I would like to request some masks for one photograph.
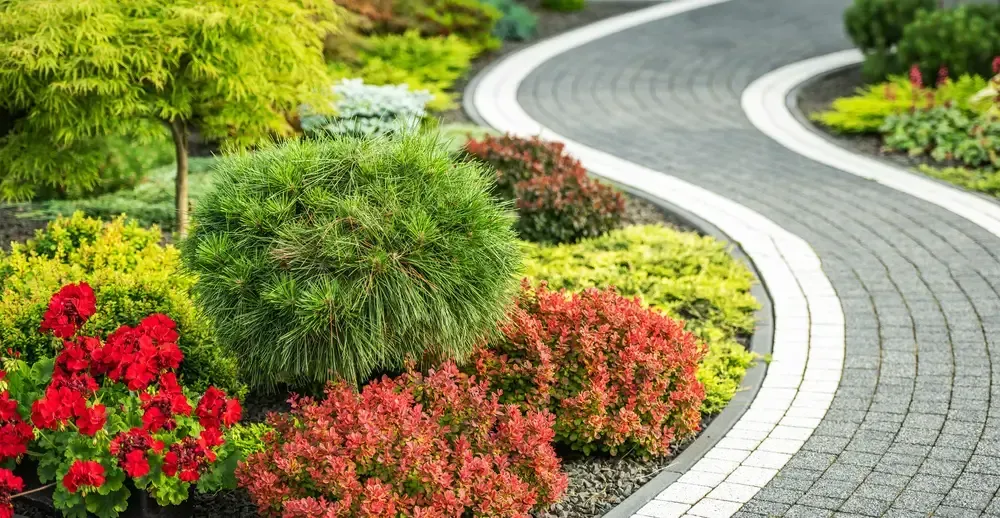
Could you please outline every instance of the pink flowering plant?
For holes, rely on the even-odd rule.
[[[234,472],[240,456],[236,447],[223,440],[224,432],[241,418],[241,403],[213,387],[195,399],[180,384],[176,373],[183,359],[174,322],[164,314],[152,314],[133,327],[124,325],[104,338],[78,335],[79,330],[95,310],[94,293],[86,283],[67,285],[52,297],[40,329],[65,341],[55,359],[45,359],[30,365],[16,357],[4,360],[6,378],[0,388],[0,417],[15,426],[11,431],[27,441],[11,445],[6,457],[32,456],[38,463],[38,479],[54,486],[53,505],[67,517],[116,517],[127,508],[130,491],[127,481],[137,490],[148,492],[160,505],[175,505],[187,500],[192,486],[203,492],[235,487]],[[0,451],[5,429],[0,423]]]

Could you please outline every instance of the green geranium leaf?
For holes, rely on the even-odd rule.
[[[107,486],[101,487],[102,491],[89,493],[86,497],[86,510],[101,518],[117,518],[119,514],[127,509],[130,491],[119,482],[116,490],[108,491],[103,491]]]

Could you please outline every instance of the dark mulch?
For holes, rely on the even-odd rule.
[[[23,241],[29,238],[33,237],[35,230],[42,228],[46,225],[47,221],[34,219],[29,219],[17,217],[23,213],[23,209],[19,207],[10,205],[0,205],[0,250],[9,250],[11,241]]]
[[[865,85],[860,73],[860,66],[852,66],[809,83],[799,90],[797,101],[798,107],[807,117],[814,113],[828,110],[835,99],[853,95],[857,88]],[[817,122],[809,121],[818,129],[842,146],[858,153],[876,157],[903,167],[916,169],[918,165],[924,164],[939,167],[948,166],[953,164],[934,161],[926,157],[912,157],[904,153],[882,151],[881,138],[878,134],[846,135],[837,133]]]
[[[525,0],[520,3],[527,6],[538,15],[538,23],[536,29],[536,35],[533,39],[523,42],[506,42],[501,49],[478,57],[473,63],[468,75],[455,85],[454,90],[459,93],[459,99],[466,85],[481,71],[494,62],[503,57],[533,44],[542,39],[604,19],[650,6],[660,2],[591,2],[581,11],[565,13],[549,11],[541,8],[541,0]],[[441,121],[447,123],[474,123],[461,108],[461,100],[458,107],[440,115]]]

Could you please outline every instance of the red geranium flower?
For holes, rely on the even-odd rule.
[[[240,420],[242,411],[239,401],[234,398],[227,400],[225,393],[211,385],[200,400],[195,412],[199,419],[200,424],[205,428],[218,428],[223,424],[227,426],[231,426]]]
[[[12,458],[15,458],[27,452],[27,444],[34,439],[34,431],[32,426],[18,419],[12,420],[0,426],[0,460]]]
[[[65,488],[71,493],[75,493],[82,487],[100,488],[105,483],[104,472],[104,467],[99,463],[95,461],[87,461],[77,460],[71,466],[62,481]]]
[[[140,450],[134,450],[125,455],[125,460],[121,464],[122,469],[130,476],[134,478],[139,478],[149,473],[150,467],[145,453]]]
[[[23,479],[15,475],[10,470],[0,468],[0,518],[13,518],[13,508],[10,498],[12,494],[23,491],[24,487]]]
[[[144,412],[143,419],[144,429],[155,433],[161,429],[172,430],[175,425],[173,415],[190,415],[192,409],[187,399],[176,380],[176,375],[170,371],[162,375],[160,379],[160,386],[158,392],[154,395],[147,393],[140,394],[140,398]]]
[[[105,405],[101,404],[96,404],[89,408],[86,407],[78,408],[76,414],[76,424],[81,434],[92,436],[104,427],[107,418]]]
[[[68,387],[57,387],[50,385],[46,390],[44,398],[35,401],[32,406],[31,420],[36,427],[43,429],[56,429],[77,413],[77,409],[85,407],[86,403],[83,394]]]
[[[177,476],[182,482],[195,482],[200,478],[202,470],[210,463],[215,461],[216,457],[212,451],[193,438],[188,437],[170,446],[169,452],[165,455],[162,470],[167,476]]]
[[[85,281],[78,284],[69,284],[60,289],[50,300],[48,308],[43,317],[41,331],[51,330],[56,337],[63,338],[71,338],[87,320],[91,316],[96,312],[96,300],[92,289]]]

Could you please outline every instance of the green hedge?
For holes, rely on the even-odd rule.
[[[661,226],[649,225],[629,227],[574,244],[551,246],[526,244],[525,268],[528,278],[547,281],[553,289],[579,290],[589,287],[615,286],[625,296],[638,296],[649,306],[662,310],[671,316],[685,320],[686,327],[709,345],[708,354],[699,371],[699,379],[707,386],[703,413],[719,412],[735,393],[753,357],[736,339],[749,335],[754,330],[754,311],[760,306],[750,292],[754,279],[751,271],[731,256],[722,242],[690,232],[681,232]]]

